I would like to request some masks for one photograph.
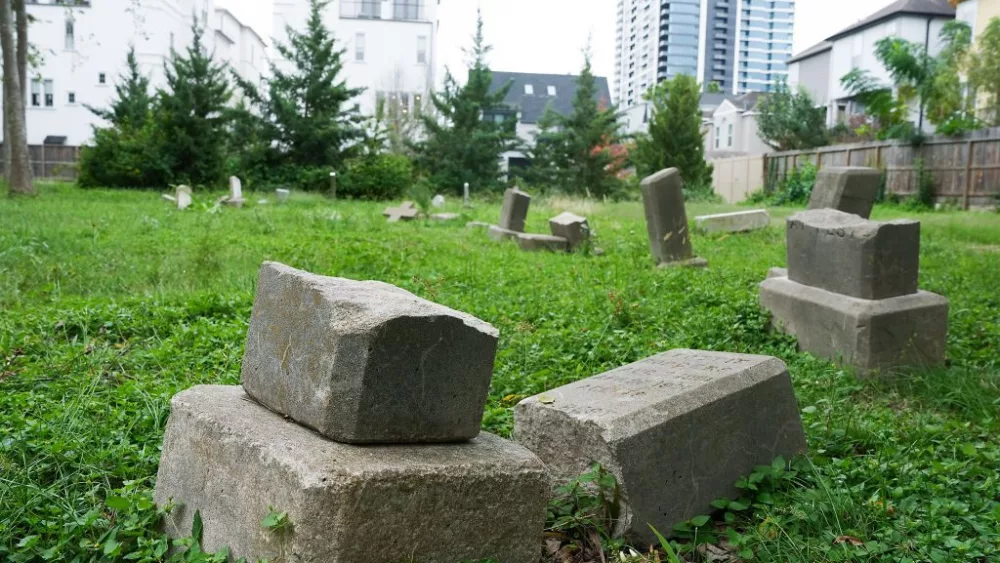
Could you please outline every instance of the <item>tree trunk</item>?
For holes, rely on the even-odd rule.
[[[0,47],[3,53],[3,66],[4,106],[9,138],[4,138],[4,143],[10,146],[11,161],[7,176],[11,193],[22,194],[34,194],[27,142],[24,89],[21,83],[21,69],[18,63],[18,55],[14,37],[15,31],[14,11],[12,7],[20,0],[0,0]],[[27,23],[23,0],[18,4],[17,35],[22,36],[25,50],[27,50]]]

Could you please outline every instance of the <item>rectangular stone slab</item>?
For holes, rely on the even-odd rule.
[[[701,216],[695,218],[696,228],[707,233],[722,232],[745,232],[764,229],[770,224],[770,217],[765,209],[754,210]]]
[[[590,227],[587,219],[569,212],[565,212],[549,220],[551,235],[564,238],[568,241],[571,250],[580,246],[590,239]]]
[[[335,440],[352,443],[416,443],[461,441],[475,437],[479,431],[489,387],[499,332],[487,323],[472,316],[420,298],[396,286],[374,281],[358,281],[316,275],[273,262],[265,262],[261,268],[242,364],[242,385],[255,400]]]
[[[801,284],[784,277],[766,279],[760,286],[760,304],[772,314],[775,327],[796,337],[800,349],[857,369],[858,376],[866,376],[875,371],[889,371],[899,367],[930,367],[943,365],[947,339],[949,301],[942,296],[922,291],[914,294],[879,300],[860,299]]]
[[[567,239],[562,237],[540,234],[519,233],[517,237],[518,244],[521,250],[530,251],[536,251],[547,250],[552,251],[565,252],[569,250],[569,243]]]
[[[783,362],[772,357],[689,350],[674,350],[525,399],[515,409],[515,440],[531,449],[562,481],[583,472],[596,461],[615,475],[622,490],[624,506],[619,531],[646,546],[656,541],[647,523],[662,531],[695,516],[712,512],[711,502],[719,497],[738,497],[735,481],[751,473],[756,465],[768,464],[779,455],[789,459],[807,448],[791,380]]]
[[[490,225],[487,231],[489,238],[498,242],[510,240],[516,240],[519,232],[503,228],[495,225]]]
[[[521,191],[515,187],[505,191],[499,224],[501,228],[517,232],[524,232],[527,213],[530,205],[531,197],[526,193]]]
[[[675,168],[668,168],[642,180],[641,186],[647,229],[651,251],[658,264],[690,260],[693,256],[684,203],[683,184],[679,171]]]
[[[204,525],[203,548],[212,551],[228,545],[234,559],[342,563],[404,561],[444,563],[492,558],[501,562],[534,563],[538,561],[550,484],[542,463],[525,448],[487,433],[463,444],[355,446],[333,442],[260,406],[236,386],[199,386],[173,397],[154,496],[160,507],[171,501],[182,504],[167,517],[164,528],[171,537],[189,537],[195,511],[199,511]],[[261,521],[272,510],[286,512],[292,528],[281,534],[261,528]]]
[[[858,216],[830,209],[820,209],[797,213],[787,219],[787,257],[789,278],[799,283],[862,299],[883,299],[916,293],[918,289],[920,222],[908,220],[896,220],[888,222],[869,221]]]
[[[880,172],[874,168],[845,166],[847,167],[825,167],[818,172],[814,188],[811,194],[808,209],[814,209],[830,208],[857,215],[863,218],[869,219],[878,191]]]

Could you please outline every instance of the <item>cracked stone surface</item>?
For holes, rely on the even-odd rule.
[[[273,262],[265,262],[261,268],[242,366],[242,384],[248,394],[267,407],[336,440],[351,443],[453,442],[471,439],[479,433],[493,367],[499,333],[493,326],[472,316],[419,298],[396,286],[374,281],[358,281],[316,275]]]
[[[195,511],[200,511],[204,526],[203,547],[211,552],[227,545],[235,558],[304,563],[342,563],[412,561],[439,563],[490,559],[505,563],[537,563],[541,545],[550,481],[543,465],[528,449],[484,432],[471,441],[458,444],[357,446],[332,441],[255,403],[239,386],[198,386],[176,395],[172,401],[155,492],[156,502],[162,507],[171,500],[178,505],[164,521],[164,530],[172,537],[189,537]],[[291,528],[281,533],[261,528],[261,521],[272,509],[287,513]]]
[[[537,454],[555,475],[562,480],[581,474],[597,461],[616,476],[622,489],[624,508],[618,531],[645,545],[656,542],[646,523],[662,531],[697,515],[710,513],[712,499],[739,496],[733,484],[757,465],[768,464],[779,455],[788,459],[806,450],[805,436],[786,364],[773,357],[677,349],[525,399],[515,409],[515,439]]]

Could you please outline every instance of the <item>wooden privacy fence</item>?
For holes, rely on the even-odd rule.
[[[75,180],[77,176],[77,165],[80,149],[76,146],[52,145],[29,145],[29,156],[34,177],[40,179],[52,179]],[[0,171],[3,171],[3,162],[0,158]]]
[[[885,173],[886,192],[904,196],[917,193],[917,160],[922,158],[925,171],[933,176],[938,200],[954,202],[964,207],[995,205],[1000,194],[1000,136],[994,132],[991,136],[971,135],[966,138],[934,138],[919,146],[882,142],[822,147],[817,149],[776,153],[758,156],[711,161],[715,168],[713,183],[716,192],[728,201],[742,201],[749,193],[766,187],[774,187],[790,173],[808,162],[820,169],[826,166],[864,166],[878,168]],[[761,158],[760,174],[755,176],[756,167],[750,170],[746,159]],[[732,170],[747,170],[734,174]],[[732,194],[737,194],[737,199],[731,199]]]

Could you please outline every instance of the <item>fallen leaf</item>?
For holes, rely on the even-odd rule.
[[[834,545],[849,544],[853,546],[861,546],[865,543],[860,539],[852,536],[842,535],[835,538],[833,542]]]
[[[538,396],[538,401],[543,404],[551,404],[555,402],[555,398],[547,395],[542,394]]]

